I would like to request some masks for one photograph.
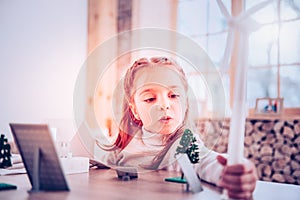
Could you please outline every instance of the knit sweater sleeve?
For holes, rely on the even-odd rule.
[[[202,179],[213,184],[218,185],[223,168],[223,167],[217,160],[217,155],[222,155],[210,149],[209,149],[202,144],[201,146],[201,143],[199,148],[200,150],[200,161],[195,166],[195,170],[201,179]]]

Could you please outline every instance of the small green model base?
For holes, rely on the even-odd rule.
[[[10,184],[6,183],[0,183],[0,191],[5,190],[17,189],[17,186],[15,185]]]
[[[170,182],[180,183],[183,184],[187,184],[187,180],[185,178],[179,177],[173,177],[169,178],[165,178],[165,181]]]
[[[189,189],[189,185],[186,179],[181,177],[171,177],[169,178],[165,178],[166,183],[167,182],[170,182],[182,184],[186,184],[186,190],[188,193]]]

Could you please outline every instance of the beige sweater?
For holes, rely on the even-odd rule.
[[[144,167],[151,165],[154,157],[164,148],[163,141],[163,135],[159,134],[151,133],[144,130],[143,131],[135,135],[129,144],[121,151],[117,150],[112,152],[105,153],[100,160],[100,161],[109,166],[114,168],[116,166],[124,166],[133,167],[137,168],[139,172],[143,172],[147,171]],[[214,184],[217,184],[222,170],[222,166],[218,163],[216,159],[217,153],[206,148],[203,144],[199,138],[198,141],[200,159],[199,163],[195,164],[194,167],[196,171],[200,178]],[[158,168],[159,169],[172,170],[181,171],[174,155],[177,147],[179,144],[180,139],[176,141],[166,153],[163,159]]]

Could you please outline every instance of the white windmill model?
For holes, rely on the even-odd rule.
[[[255,21],[251,19],[251,15],[252,15],[266,6],[273,1],[270,0],[260,3],[245,11],[242,11],[238,16],[234,17],[229,14],[226,8],[221,0],[216,0],[219,7],[227,22],[229,29],[226,46],[223,59],[221,65],[221,70],[224,71],[228,67],[232,52],[235,34],[237,31],[239,35],[238,50],[239,53],[236,72],[235,77],[234,94],[233,101],[233,106],[230,125],[230,129],[228,145],[228,155],[229,153],[228,163],[229,165],[241,163],[243,159],[244,143],[245,120],[246,116],[246,84],[248,61],[248,42],[250,33],[258,30],[261,26]]]

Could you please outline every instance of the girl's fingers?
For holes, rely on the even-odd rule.
[[[248,174],[241,177],[240,176],[228,175],[224,175],[220,183],[220,186],[226,189],[227,189],[229,197],[236,199],[249,199],[252,195],[252,194],[255,189],[256,183],[256,179],[250,174]]]
[[[220,155],[217,155],[217,160],[221,165],[225,166],[227,163],[227,159]]]
[[[233,174],[241,174],[252,173],[255,169],[254,165],[250,162],[243,164],[239,164],[227,166],[224,169],[224,173]]]
[[[256,185],[256,181],[258,180],[257,176],[256,169],[253,163],[248,161],[242,164],[230,165],[229,167],[227,164],[227,159],[220,155],[217,155],[217,160],[220,164],[224,166],[221,176],[220,181],[218,185],[226,189],[227,189],[229,197],[235,199],[250,199],[254,190]]]
[[[243,192],[239,193],[228,191],[228,196],[233,199],[241,199],[245,200],[252,199],[252,192]]]
[[[248,163],[234,165],[226,166],[224,168],[221,176],[221,180],[219,183],[220,186],[226,189],[227,189],[229,197],[231,198],[240,199],[247,199],[251,198],[252,194],[255,189],[257,178],[258,180],[257,176],[256,169],[253,163],[249,162],[247,162]]]
[[[247,173],[249,174],[245,174],[241,176],[237,176],[230,174],[223,174],[222,179],[223,182],[230,184],[235,184],[239,185],[243,184],[256,182],[256,177],[251,173]]]
[[[250,192],[252,193],[254,191],[255,187],[256,184],[254,183],[235,184],[230,182],[231,183],[223,182],[222,180],[221,185],[221,186],[229,191],[237,193],[246,192]]]

